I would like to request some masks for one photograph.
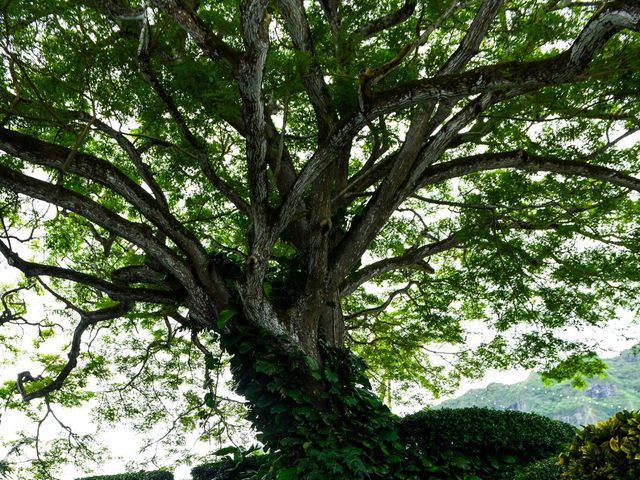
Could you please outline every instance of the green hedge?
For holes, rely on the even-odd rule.
[[[260,456],[253,456],[245,457],[239,461],[235,461],[231,458],[227,457],[218,462],[203,464],[195,467],[191,470],[192,480],[239,480],[251,478],[268,459],[269,455],[262,455]]]
[[[79,478],[75,480],[174,480],[174,476],[171,472],[163,471],[142,471],[138,472],[135,472],[111,475],[94,476]]]
[[[573,426],[547,418],[537,414],[472,407],[473,408],[427,410],[403,418],[401,422],[401,432],[407,444],[416,450],[432,473],[432,479],[461,480],[490,480],[511,479],[524,465],[556,455],[566,447],[577,431]]]

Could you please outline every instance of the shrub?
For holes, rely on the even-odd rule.
[[[537,414],[472,407],[473,408],[427,410],[403,418],[401,422],[401,432],[407,443],[418,451],[435,479],[475,479],[479,477],[483,480],[512,479],[515,473],[525,465],[558,454],[570,442],[576,430],[573,426],[544,417]]]
[[[238,480],[251,478],[268,459],[267,455],[261,456],[252,456],[244,457],[239,462],[229,457],[227,457],[217,462],[203,464],[195,467],[191,470],[192,480]]]
[[[587,426],[577,433],[567,452],[561,453],[560,460],[565,467],[565,472],[561,475],[561,479],[592,480],[637,480],[640,476],[640,411],[625,411],[617,413],[607,421]]]
[[[163,471],[142,471],[138,472],[135,472],[111,475],[95,476],[79,478],[75,480],[174,480],[173,474],[171,472]]]
[[[563,467],[558,464],[558,457],[552,457],[529,464],[522,470],[515,475],[514,480],[560,480],[560,475],[563,471]]]

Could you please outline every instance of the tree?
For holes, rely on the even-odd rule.
[[[248,417],[273,455],[271,474],[280,478],[416,478],[421,467],[397,438],[394,418],[370,390],[363,359],[384,396],[392,383],[417,381],[437,392],[488,367],[544,366],[550,379],[580,378],[603,369],[587,345],[558,336],[559,328],[605,324],[620,307],[633,307],[638,293],[638,144],[622,142],[640,128],[640,5],[632,0],[606,2],[532,1],[268,1],[106,0],[2,2],[2,113],[0,134],[1,254],[28,279],[4,293],[2,324],[26,324],[18,294],[27,287],[47,291],[60,301],[73,327],[66,355],[39,355],[43,374],[22,373],[2,391],[10,407],[25,408],[16,398],[74,405],[91,395],[92,382],[114,381],[122,398],[136,390],[151,402],[155,395],[173,395],[187,406],[180,422],[190,428],[217,412],[214,378],[228,354],[237,390],[248,400]],[[189,389],[187,358],[205,369],[205,392]],[[476,347],[466,346],[470,322],[483,321],[490,334]],[[37,325],[40,343],[56,332],[56,322],[45,319]],[[112,404],[101,411],[111,421],[128,411]],[[163,380],[161,391],[146,391],[151,381]],[[30,259],[19,244],[26,244],[38,254]],[[146,345],[135,335],[147,331]],[[460,346],[449,353],[442,345]]]

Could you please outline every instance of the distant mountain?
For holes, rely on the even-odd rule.
[[[494,383],[483,389],[470,390],[460,397],[442,402],[434,408],[457,408],[473,406],[488,407],[498,409],[534,412],[578,426],[590,424],[607,419],[616,412],[623,409],[640,410],[640,355],[635,355],[630,351],[625,351],[618,357],[605,360],[609,367],[607,376],[603,379],[590,379],[587,389],[575,389],[567,382],[546,387],[541,382],[538,374],[533,373],[523,382],[511,385]]]

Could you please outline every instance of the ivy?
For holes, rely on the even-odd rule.
[[[406,448],[398,433],[398,420],[371,390],[371,386],[366,376],[366,363],[347,350],[321,343],[321,363],[306,355],[284,352],[277,344],[284,339],[275,339],[256,328],[247,327],[247,322],[232,322],[229,326],[231,332],[220,337],[223,347],[232,355],[231,366],[237,391],[247,399],[249,407],[249,418],[259,433],[257,437],[264,445],[270,457],[260,468],[255,478],[280,480],[285,479],[401,479],[418,478],[420,463],[412,451]],[[251,349],[244,349],[245,344],[253,345]]]

